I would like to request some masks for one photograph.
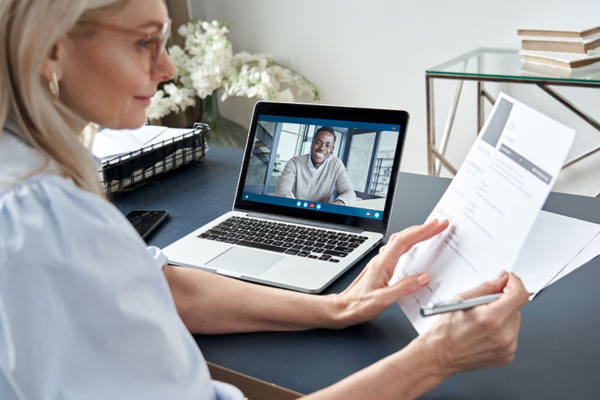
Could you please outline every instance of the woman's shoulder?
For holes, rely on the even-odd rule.
[[[45,174],[37,174],[0,192],[0,234],[0,263],[18,260],[22,262],[37,263],[43,258],[56,261],[57,265],[69,264],[80,258],[84,260],[100,256],[104,245],[115,250],[136,248],[139,253],[145,252],[145,245],[139,236],[118,210],[108,202],[93,194],[79,188],[70,180],[57,175]],[[99,261],[107,257],[100,257]]]
[[[0,190],[0,210],[5,214],[12,211],[24,213],[41,215],[66,210],[70,211],[67,215],[79,212],[85,211],[85,216],[92,218],[113,212],[113,207],[105,200],[76,186],[72,180],[53,173],[41,172]]]
[[[23,180],[37,172],[47,170],[51,163],[43,157],[40,153],[27,143],[20,137],[8,131],[4,130],[0,132],[0,191],[8,188]]]

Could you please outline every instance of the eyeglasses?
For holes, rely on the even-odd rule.
[[[119,26],[104,22],[98,21],[90,21],[86,23],[98,28],[115,32],[139,37],[141,41],[139,45],[150,50],[151,50],[151,65],[150,72],[153,73],[156,66],[161,55],[165,49],[168,40],[171,34],[171,25],[172,21],[169,18],[164,24],[159,32],[149,34],[143,31],[136,30]]]

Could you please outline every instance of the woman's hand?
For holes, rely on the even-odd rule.
[[[441,316],[431,329],[416,340],[422,342],[435,363],[448,377],[458,372],[482,368],[499,366],[507,364],[513,360],[516,350],[521,316],[519,310],[528,300],[529,295],[519,278],[512,274],[504,272],[498,279],[483,284],[474,289],[459,296],[464,299],[496,293],[505,292],[498,300],[464,311],[453,312]]]
[[[414,340],[403,349],[329,387],[307,396],[311,399],[338,399],[351,400],[367,399],[414,399],[435,388],[444,380],[458,372],[480,368],[504,365],[512,360],[515,353],[520,320],[519,309],[528,301],[528,294],[521,282],[516,276],[505,273],[494,281],[482,285],[459,296],[466,298],[501,292],[506,292],[496,301],[464,311],[459,311],[443,315],[428,332]],[[440,225],[427,228],[429,224],[421,227],[416,230],[440,229]]]
[[[379,253],[376,257],[372,258],[366,267],[350,286],[343,292],[332,297],[335,304],[337,327],[341,328],[369,320],[383,312],[388,307],[401,297],[412,293],[422,288],[429,283],[430,277],[426,273],[410,276],[391,286],[388,285],[398,261],[401,255],[407,252],[417,243],[429,239],[438,234],[448,227],[448,221],[432,220],[426,224],[418,226],[414,226],[392,235],[388,243],[381,248]]]

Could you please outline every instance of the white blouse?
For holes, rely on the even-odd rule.
[[[148,248],[130,224],[113,205],[79,188],[70,181],[54,174],[52,164],[47,166],[39,153],[14,135],[5,131],[0,134],[0,399],[145,399],[242,399],[243,395],[235,387],[211,381],[206,363],[195,342],[178,315],[170,290],[161,269],[167,260],[157,248]]]

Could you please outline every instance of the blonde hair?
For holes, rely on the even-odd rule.
[[[41,72],[45,59],[59,38],[72,32],[80,20],[93,20],[114,12],[125,4],[127,0],[0,0],[0,129],[8,122],[18,130],[22,137],[49,160],[55,161],[63,175],[73,180],[77,186],[100,196],[100,187],[96,168],[85,146],[81,129],[89,121],[84,121],[53,96],[49,88],[49,83],[42,77]]]

